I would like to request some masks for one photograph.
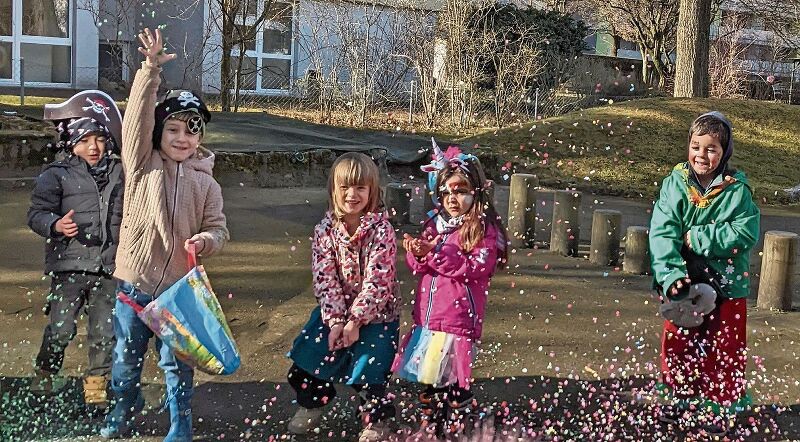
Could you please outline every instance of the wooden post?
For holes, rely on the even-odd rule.
[[[398,183],[391,183],[386,186],[385,197],[385,202],[391,222],[397,226],[410,223],[410,205],[411,189],[406,185]]]
[[[554,192],[554,196],[553,215],[551,229],[550,250],[566,256],[577,256],[578,252],[578,245],[580,237],[580,217],[581,193],[576,191],[566,191],[563,190]]]
[[[649,231],[648,227],[640,226],[629,226],[626,232],[624,260],[623,263],[623,270],[625,273],[640,274],[651,274],[651,263],[649,251],[649,241],[648,239]]]
[[[600,209],[594,211],[592,220],[591,241],[589,260],[592,264],[600,265],[604,266],[617,264],[619,256],[619,245],[620,243],[619,230],[621,222],[621,212],[614,210],[604,210]]]
[[[487,179],[487,186],[489,199],[493,204],[496,208],[495,196],[496,192],[496,184],[493,180]]]
[[[792,296],[797,260],[797,255],[800,248],[800,237],[796,233],[780,231],[767,231],[765,235],[760,279],[757,303],[757,307],[765,309],[792,310]]]
[[[511,183],[509,195],[507,224],[510,243],[511,247],[516,248],[529,248],[533,246],[533,242],[535,229],[536,207],[536,195],[535,188],[538,187],[538,180],[536,176],[529,174],[523,174],[519,173],[511,175]]]

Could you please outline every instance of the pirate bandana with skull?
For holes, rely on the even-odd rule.
[[[203,135],[205,131],[205,124],[209,121],[211,116],[201,98],[196,94],[188,90],[170,90],[163,98],[156,107],[155,112],[156,126],[154,132],[154,146],[160,146],[160,136],[163,129],[164,122],[168,119],[178,119],[185,122],[190,133]]]

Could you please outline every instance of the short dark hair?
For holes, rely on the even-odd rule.
[[[730,129],[722,120],[712,115],[703,115],[696,119],[691,126],[689,133],[689,141],[693,135],[711,135],[717,138],[719,141],[724,152],[728,148],[731,134]]]

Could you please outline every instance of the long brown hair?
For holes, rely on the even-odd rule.
[[[370,190],[369,199],[365,212],[375,212],[382,206],[379,170],[372,159],[363,153],[355,152],[348,152],[338,157],[333,164],[328,179],[329,210],[333,212],[336,219],[341,220],[344,214],[338,192],[338,187],[342,185],[346,186],[363,185],[368,186]]]
[[[474,202],[464,216],[464,221],[460,229],[461,248],[466,252],[471,250],[482,241],[489,225],[495,226],[498,236],[498,251],[497,268],[502,269],[506,267],[508,256],[508,239],[506,230],[490,196],[487,179],[478,160],[466,160],[466,171],[457,165],[449,165],[440,171],[437,177],[435,190],[440,210],[444,210],[441,188],[447,180],[456,175],[463,177],[474,190]]]

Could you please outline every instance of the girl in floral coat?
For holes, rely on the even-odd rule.
[[[360,153],[347,153],[336,159],[329,177],[329,210],[315,229],[312,246],[312,265],[314,292],[319,304],[295,341],[289,356],[294,362],[288,374],[289,383],[297,393],[298,410],[288,425],[290,432],[303,435],[318,426],[326,406],[337,395],[333,385],[337,383],[350,385],[358,391],[361,402],[360,412],[364,426],[359,441],[385,441],[390,432],[386,421],[394,417],[394,407],[385,395],[398,336],[398,288],[395,275],[396,247],[395,232],[382,208],[378,169],[369,157]]]

